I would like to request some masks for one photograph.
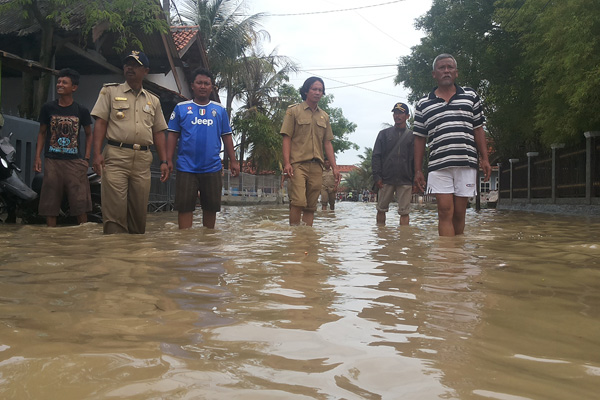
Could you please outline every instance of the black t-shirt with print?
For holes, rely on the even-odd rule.
[[[81,145],[81,127],[91,125],[92,122],[89,110],[75,102],[67,107],[63,107],[58,104],[58,99],[44,104],[41,109],[39,119],[40,124],[46,124],[47,128],[44,152],[46,158],[55,159],[75,159],[83,157]]]

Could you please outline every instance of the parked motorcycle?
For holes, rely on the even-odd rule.
[[[18,174],[21,170],[15,162],[16,150],[10,142],[12,134],[7,137],[0,137],[0,221],[8,223],[16,223],[17,209],[23,207],[30,207],[32,202],[38,197],[38,193],[34,191],[25,184]]]
[[[31,189],[21,180],[15,172],[21,170],[14,164],[15,150],[10,141],[10,136],[0,138],[0,144],[2,159],[2,166],[0,170],[0,219],[7,223],[15,223],[18,217],[23,224],[46,224],[46,217],[38,215],[39,196],[42,187],[43,179],[43,173],[35,173]],[[102,222],[101,199],[101,178],[94,172],[92,168],[88,168],[87,174],[90,185],[92,204],[92,210],[88,213],[88,222]],[[77,217],[70,215],[68,202],[66,196],[63,200],[57,221],[59,225],[77,224]]]

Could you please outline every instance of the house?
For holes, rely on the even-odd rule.
[[[21,105],[26,97],[33,93],[42,74],[52,74],[47,100],[55,99],[55,76],[60,69],[68,67],[77,70],[81,75],[81,80],[75,97],[77,101],[91,110],[104,83],[123,82],[122,55],[112,49],[116,37],[103,26],[95,26],[88,43],[81,43],[81,30],[83,26],[83,3],[76,3],[70,11],[71,19],[66,27],[55,30],[53,38],[56,49],[52,59],[53,68],[48,68],[33,60],[39,56],[42,29],[39,24],[23,20],[20,9],[0,14],[0,112],[4,115],[5,123],[3,134],[13,132],[17,150],[17,159],[24,171],[24,177],[29,183],[33,176],[31,169],[35,155],[38,124],[19,117]],[[150,61],[150,72],[144,83],[144,87],[159,97],[164,115],[167,120],[175,105],[192,97],[187,77],[195,67],[208,67],[206,52],[202,44],[198,27],[172,27],[169,34],[136,32]],[[158,18],[166,20],[167,16],[164,12]]]

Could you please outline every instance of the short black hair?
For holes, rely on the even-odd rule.
[[[58,73],[58,78],[64,77],[68,77],[71,79],[71,83],[74,85],[79,85],[80,78],[80,74],[75,70],[70,68],[63,68],[65,69],[61,69]]]
[[[191,82],[195,81],[196,77],[200,75],[206,76],[210,78],[212,83],[214,84],[214,76],[211,71],[207,69],[202,67],[199,67],[194,70],[193,71],[191,75]]]
[[[325,86],[324,82],[321,78],[312,76],[314,77],[307,78],[303,85],[300,89],[300,94],[302,98],[302,100],[306,100],[307,94],[311,86],[317,81],[322,83],[323,87],[323,95],[325,95]]]

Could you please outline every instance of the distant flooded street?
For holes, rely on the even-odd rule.
[[[286,205],[223,207],[214,232],[202,228],[197,214],[193,230],[179,231],[175,212],[150,214],[146,235],[102,235],[102,226],[95,224],[52,229],[29,225],[0,225],[0,399],[368,399],[544,399],[595,399],[600,391],[600,218],[569,217],[490,210],[468,211],[466,235],[456,238],[438,238],[436,210],[419,208],[411,213],[411,226],[399,228],[394,203],[385,227],[375,226],[375,204],[341,202],[334,212],[316,212],[314,228],[288,226]]]

